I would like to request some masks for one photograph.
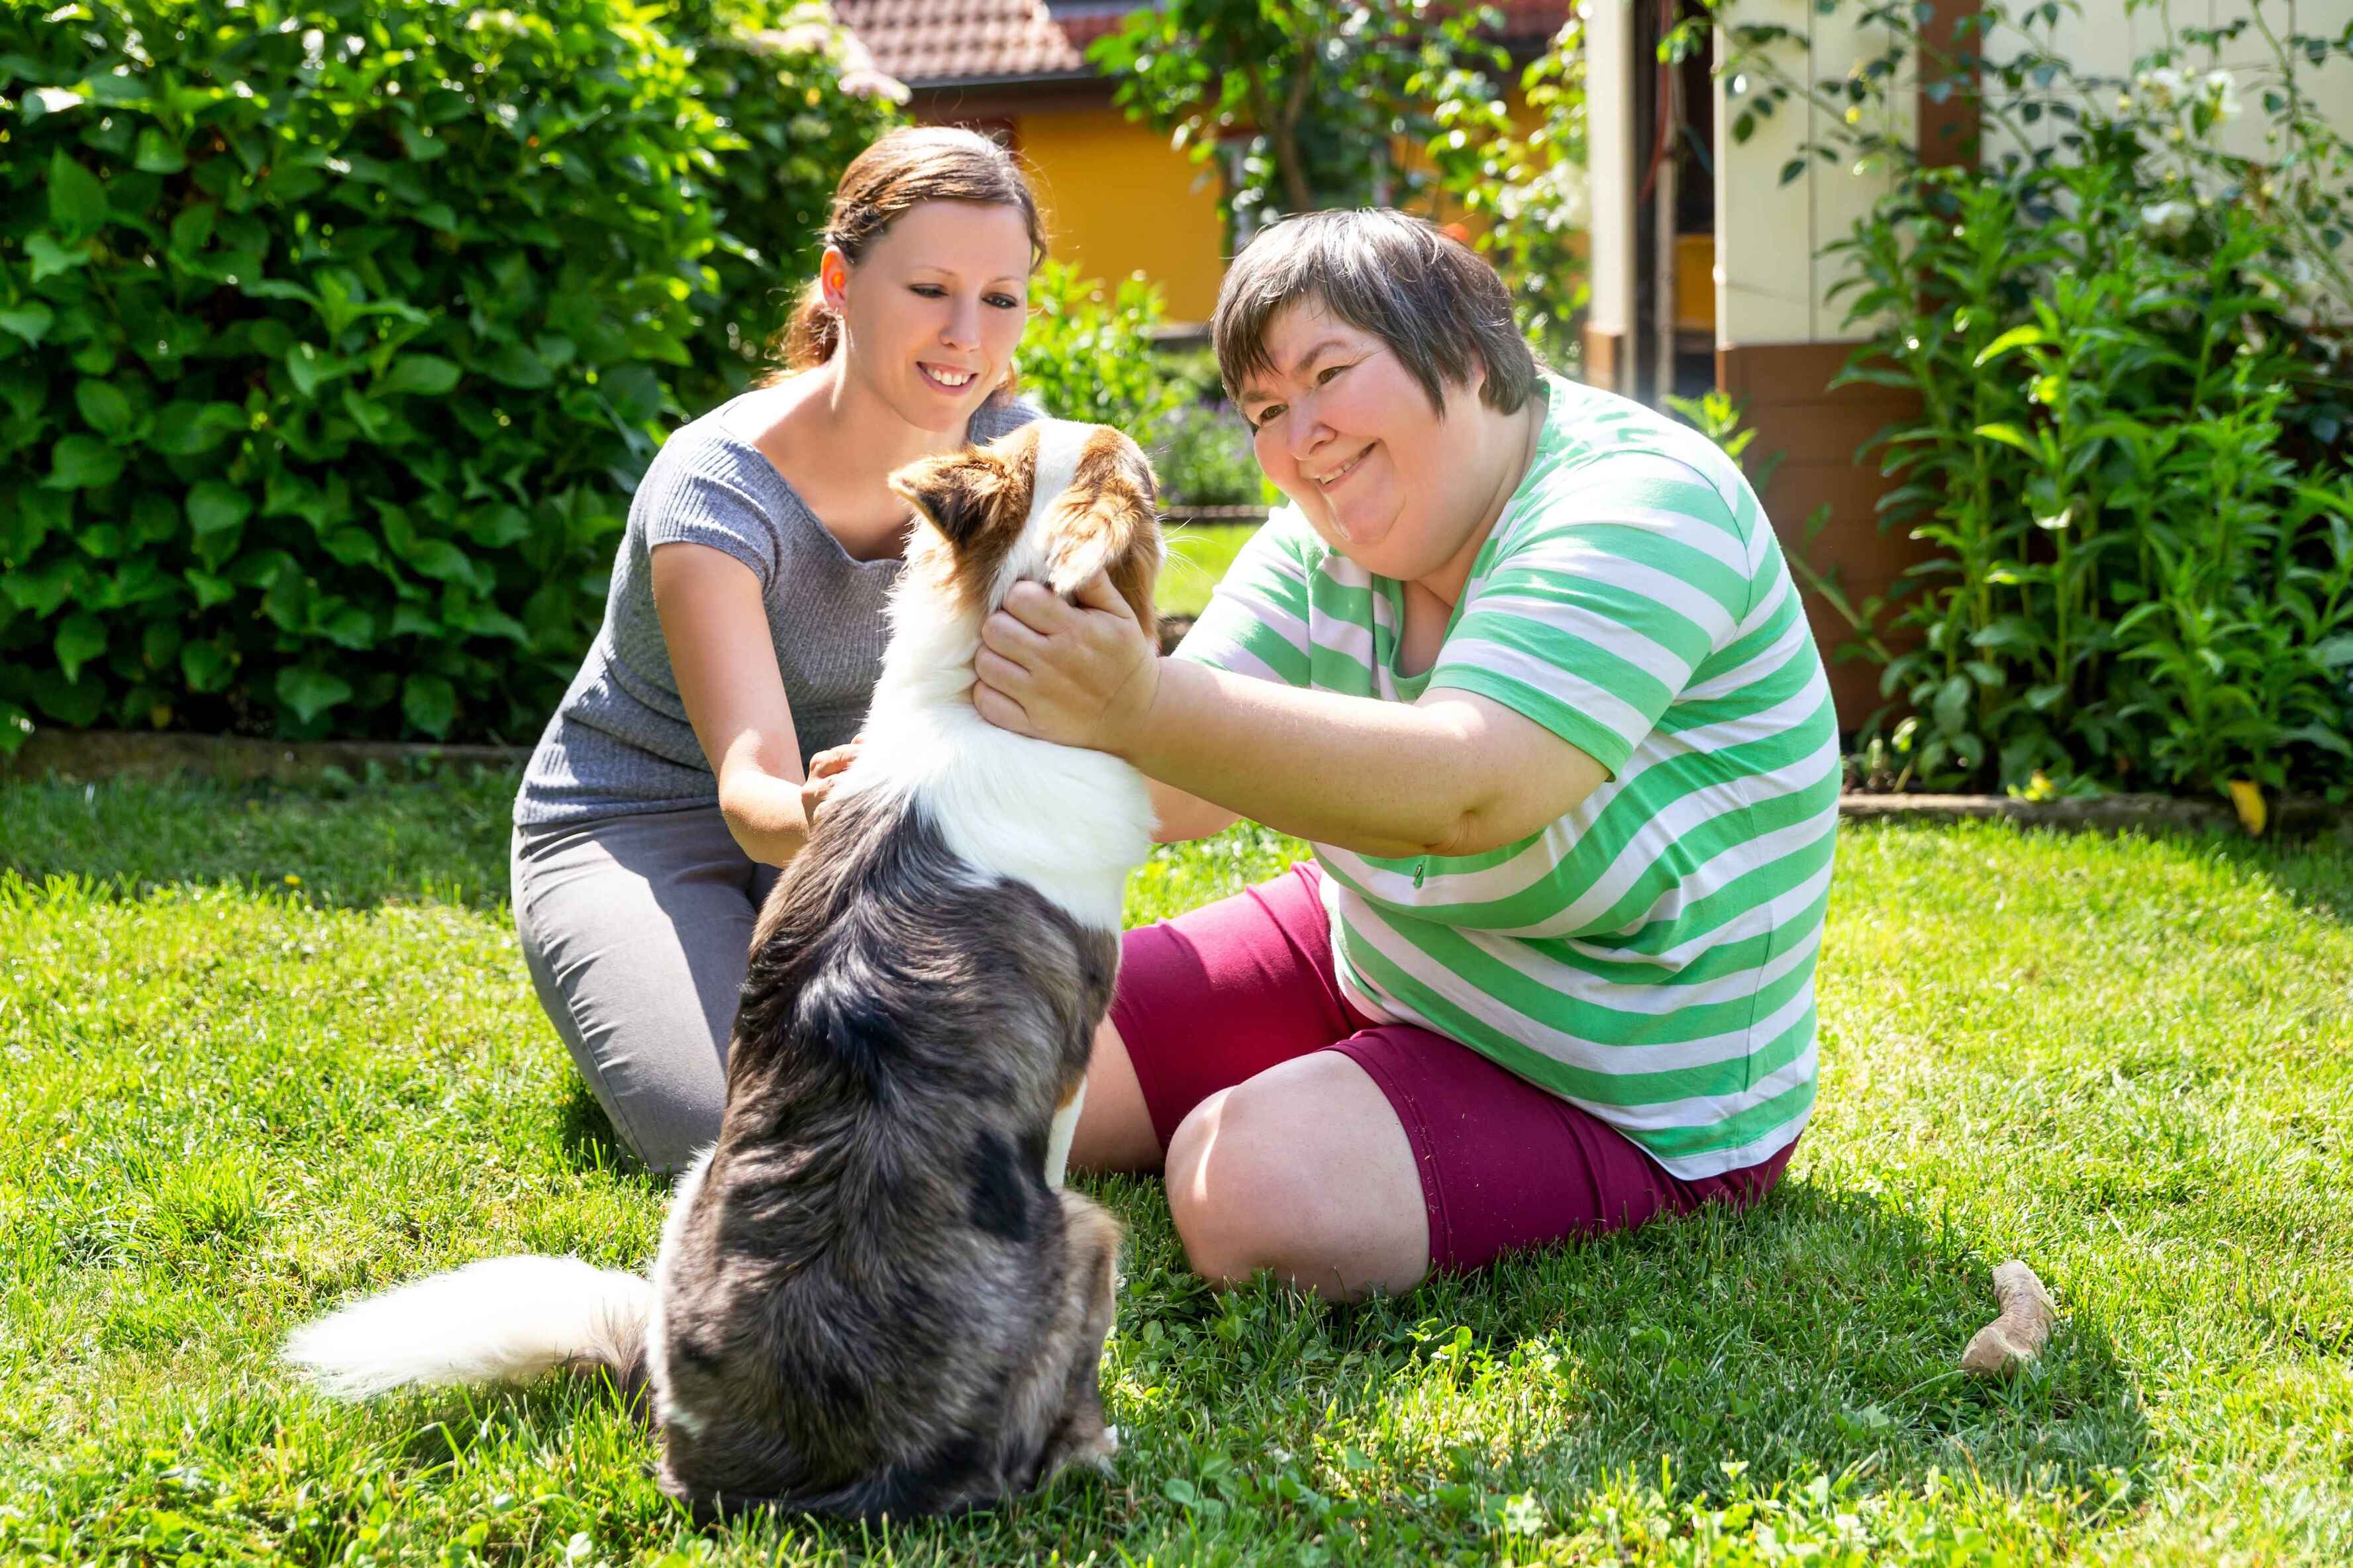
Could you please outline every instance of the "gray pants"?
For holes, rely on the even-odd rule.
[[[714,806],[515,830],[511,855],[512,898],[522,946],[539,999],[621,1139],[651,1170],[675,1173],[718,1134],[725,1091],[725,1055],[758,910],[780,873],[746,857]]]

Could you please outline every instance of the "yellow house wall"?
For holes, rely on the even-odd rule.
[[[1207,172],[1170,147],[1166,134],[1129,121],[1115,108],[1091,107],[1023,111],[1015,120],[1016,145],[1031,166],[1048,221],[1053,256],[1076,264],[1082,275],[1115,279],[1139,270],[1164,291],[1171,321],[1206,321],[1211,313],[1225,264],[1214,184],[1203,179]]]
[[[1053,255],[1075,264],[1083,275],[1115,279],[1139,270],[1163,289],[1171,321],[1206,321],[1212,310],[1226,260],[1214,187],[1200,167],[1170,147],[1164,134],[1129,121],[1112,106],[1025,110],[1015,118],[1016,144],[1031,166],[1048,217]],[[1685,236],[1678,242],[1678,324],[1705,330],[1715,320],[1714,245],[1706,236]],[[1511,118],[1525,133],[1535,117],[1516,89],[1507,99]],[[1428,164],[1417,149],[1399,149],[1419,168]],[[1463,216],[1441,201],[1440,221]],[[1484,225],[1474,217],[1465,226],[1475,230]]]

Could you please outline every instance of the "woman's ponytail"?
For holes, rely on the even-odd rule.
[[[829,360],[840,342],[839,321],[824,300],[821,282],[813,279],[807,284],[784,333],[782,355],[786,374],[794,374],[820,365]]]

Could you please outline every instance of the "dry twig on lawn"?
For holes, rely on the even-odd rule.
[[[1963,1371],[1988,1377],[2004,1374],[2039,1356],[2055,1323],[2055,1305],[2032,1268],[2014,1258],[1995,1267],[1992,1277],[2000,1315],[1972,1336],[1959,1362]]]

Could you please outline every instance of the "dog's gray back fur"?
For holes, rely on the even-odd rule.
[[[653,1363],[666,1489],[706,1510],[766,1502],[849,1516],[944,1511],[1033,1487],[1066,1459],[1105,1451],[1097,1369],[1113,1308],[1118,1227],[1096,1204],[1044,1182],[1047,1131],[1058,1102],[1084,1071],[1094,1030],[1108,1007],[1119,950],[1115,934],[1084,928],[1025,884],[983,876],[951,853],[919,806],[882,790],[847,795],[827,809],[765,910],[731,1047],[723,1128],[709,1165],[665,1246]]]

